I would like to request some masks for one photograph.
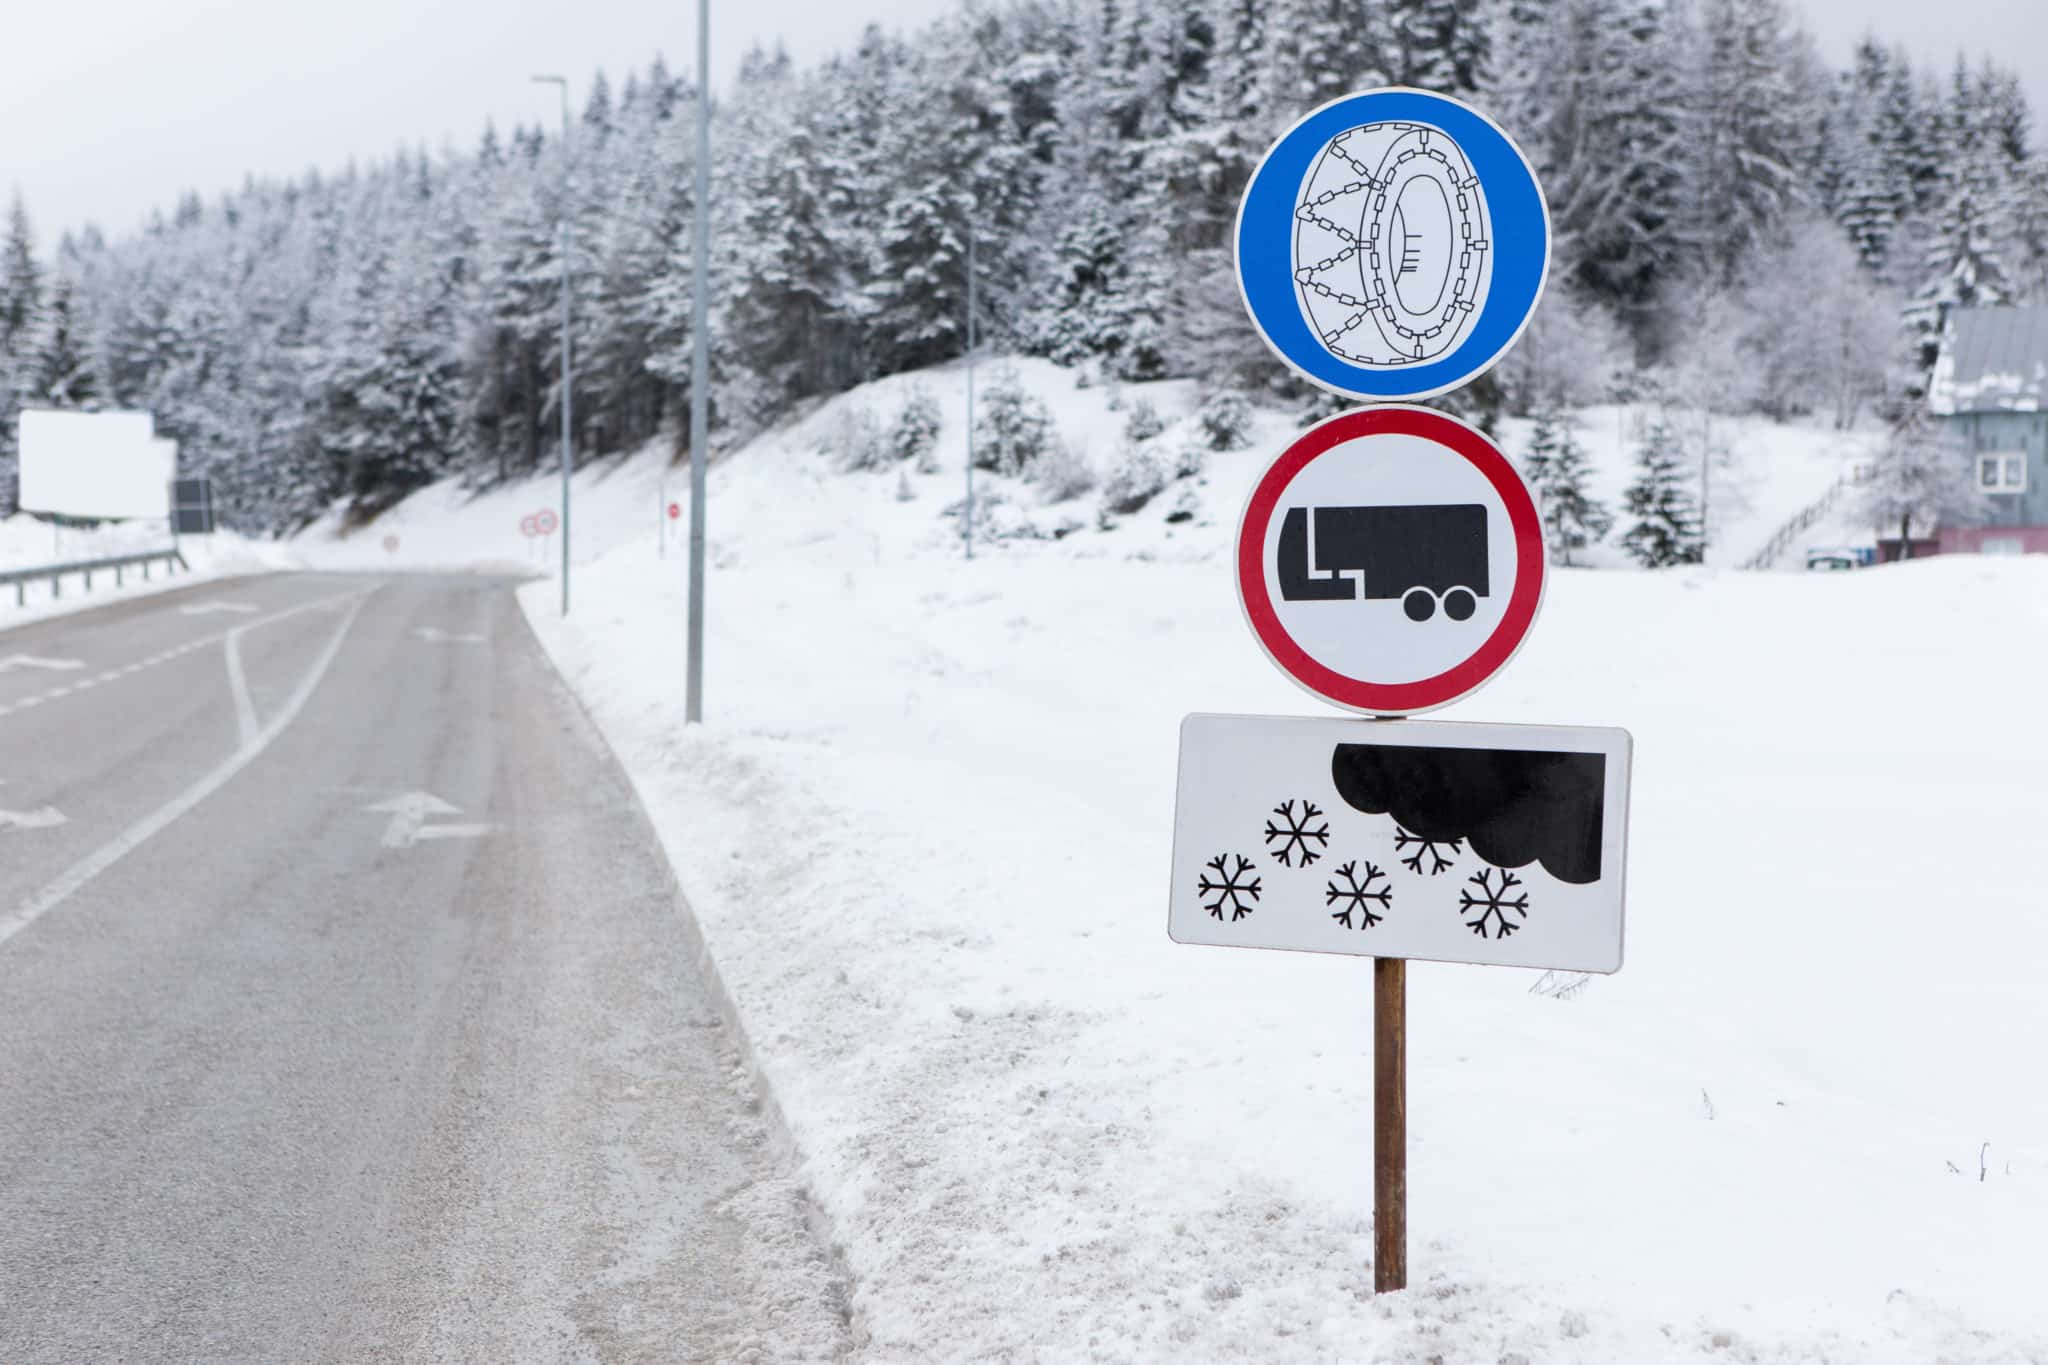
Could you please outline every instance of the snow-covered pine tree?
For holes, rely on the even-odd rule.
[[[1577,440],[1570,414],[1548,405],[1539,412],[1525,464],[1527,478],[1537,495],[1547,548],[1558,564],[1569,566],[1575,562],[1574,556],[1605,536],[1614,523],[1611,514],[1588,490],[1591,471],[1586,451]]]
[[[1649,424],[1637,453],[1638,474],[1625,493],[1626,511],[1635,520],[1621,538],[1621,545],[1641,566],[1652,568],[1701,563],[1704,557],[1705,537],[1681,440],[1661,412]]]
[[[975,466],[996,473],[1015,476],[1027,474],[1035,463],[1049,451],[1057,438],[1052,416],[1042,400],[1025,388],[1020,375],[1013,368],[1001,367],[991,375],[982,393],[975,421]]]
[[[1025,335],[1044,353],[1067,364],[1099,362],[1113,374],[1128,379],[1154,378],[1165,372],[1164,316],[1170,285],[1166,211],[1171,195],[1145,152],[1164,131],[1161,109],[1142,116],[1129,108],[1131,74],[1117,67],[1127,43],[1116,29],[1088,29],[1081,53],[1062,81],[1057,98],[1059,131],[1052,149],[1053,176],[1063,189],[1043,202],[1037,230],[1046,260],[1043,286],[1022,323]],[[1114,25],[1116,10],[1105,10],[1103,23]]]
[[[2012,224],[2015,257],[2013,263],[2015,294],[2020,301],[2030,303],[2048,302],[2048,154],[2037,154],[2030,158],[2020,173],[2015,188],[2015,201]]]
[[[885,154],[895,168],[872,233],[865,291],[878,366],[887,371],[922,367],[957,354],[964,348],[968,230],[987,233],[972,174],[975,145],[956,101],[954,73],[917,51],[908,49],[890,86],[892,110]]]
[[[1854,245],[1861,263],[1877,278],[1888,278],[1894,241],[1912,204],[1912,188],[1905,159],[1889,143],[1884,103],[1892,87],[1892,54],[1871,38],[1857,46],[1850,71],[1844,75],[1830,116],[1829,173],[1833,197],[1827,208]]]
[[[17,189],[9,207],[4,235],[0,235],[0,511],[13,511],[17,409],[32,393],[35,340],[42,326],[41,274],[34,256],[31,225],[24,200]]]
[[[1394,37],[1387,29],[1393,11],[1385,5],[1361,5],[1349,0],[1274,0],[1268,6],[1261,30],[1259,107],[1264,143],[1305,114],[1334,97],[1390,80]]]
[[[39,334],[34,339],[32,361],[25,371],[29,382],[29,394],[37,401],[58,407],[75,408],[92,406],[97,396],[97,385],[81,332],[76,300],[77,286],[73,276],[61,272],[54,275]]]
[[[12,198],[7,215],[4,234],[0,234],[0,354],[15,356],[25,354],[40,325],[42,304],[42,271],[35,258],[32,226],[25,202],[18,189]]]
[[[1676,15],[1650,0],[1616,13],[1602,0],[1523,0],[1507,9],[1493,96],[1516,113],[1510,128],[1535,163],[1551,209],[1557,278],[1580,285],[1598,302],[1632,310],[1649,300],[1677,252],[1677,235],[1693,149],[1684,136],[1687,36]]]
[[[733,268],[725,314],[734,361],[762,377],[762,395],[776,406],[815,394],[836,392],[866,377],[856,280],[864,271],[863,209],[870,197],[871,178],[857,160],[861,144],[829,87],[784,76],[781,87],[751,92],[765,118],[752,123],[735,159],[731,191],[736,233],[722,255]],[[873,31],[862,49],[876,80],[890,79],[895,47]]]
[[[1388,0],[1386,25],[1388,36],[1387,63],[1393,83],[1461,96],[1477,92],[1486,84],[1492,48],[1492,5],[1468,0]]]
[[[1781,0],[1704,0],[1698,35],[1697,85],[1690,104],[1686,140],[1697,152],[1686,233],[1688,245],[1702,268],[1718,283],[1733,282],[1746,252],[1772,228],[1801,193],[1796,172],[1806,128],[1818,112],[1805,108],[1793,81],[1794,53]]]
[[[1921,280],[1905,316],[1921,373],[1931,370],[1949,314],[1954,308],[2002,305],[2014,301],[2013,272],[2007,260],[2015,237],[2016,177],[2020,170],[2000,136],[1994,86],[1974,76],[1959,58],[1952,80],[1944,161],[1936,207],[1929,221]]]

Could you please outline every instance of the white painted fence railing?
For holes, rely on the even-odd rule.
[[[1852,482],[1851,476],[1845,473],[1816,501],[1799,512],[1778,530],[1764,548],[1740,565],[1745,570],[1767,570],[1782,556],[1796,538],[1811,527],[1831,510]]]

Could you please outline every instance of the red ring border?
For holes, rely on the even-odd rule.
[[[1276,666],[1305,689],[1342,707],[1370,714],[1409,714],[1441,707],[1476,690],[1509,661],[1526,638],[1539,608],[1546,574],[1539,512],[1525,482],[1497,446],[1478,429],[1436,410],[1411,405],[1383,404],[1341,412],[1309,428],[1275,460],[1251,491],[1240,526],[1236,560],[1240,603],[1255,637]],[[1473,654],[1449,670],[1410,683],[1380,684],[1353,678],[1318,662],[1293,640],[1279,620],[1265,583],[1264,545],[1271,516],[1287,486],[1309,462],[1341,443],[1376,434],[1408,434],[1448,447],[1485,475],[1506,506],[1516,543],[1516,584],[1501,622]]]

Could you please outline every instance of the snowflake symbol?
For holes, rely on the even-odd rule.
[[[1242,856],[1225,854],[1217,856],[1206,863],[1198,883],[1198,895],[1204,897],[1203,906],[1213,918],[1222,919],[1227,908],[1233,922],[1249,915],[1256,907],[1261,891],[1261,881],[1257,878],[1246,879],[1246,875],[1254,869],[1254,862]],[[1233,856],[1236,864],[1234,872],[1226,865]],[[1210,869],[1216,874],[1213,880],[1209,873]]]
[[[1410,833],[1396,825],[1397,851],[1417,846],[1414,854],[1401,860],[1404,866],[1417,873],[1424,872],[1423,861],[1429,859],[1428,875],[1434,876],[1449,869],[1452,861],[1461,851],[1461,840],[1428,840]],[[1448,853],[1440,851],[1439,844],[1448,849]]]
[[[1487,937],[1489,920],[1495,925],[1494,939],[1504,939],[1522,927],[1520,920],[1527,917],[1528,895],[1526,887],[1518,897],[1507,899],[1507,892],[1523,883],[1513,873],[1503,869],[1483,868],[1466,880],[1479,888],[1478,896],[1470,891],[1461,891],[1460,915],[1467,915],[1476,910],[1477,918],[1467,918],[1464,923],[1483,939]],[[1498,886],[1492,884],[1490,877],[1497,871],[1501,880]],[[1507,911],[1513,911],[1519,918],[1514,923],[1508,920]]]
[[[1362,880],[1356,875],[1357,861],[1352,861],[1337,869],[1337,878],[1326,884],[1326,904],[1342,903],[1344,908],[1330,915],[1345,928],[1352,928],[1351,917],[1355,909],[1360,918],[1359,929],[1366,929],[1382,921],[1384,914],[1390,907],[1391,887],[1382,885],[1377,891],[1371,889],[1374,882],[1385,877],[1381,869],[1366,861]],[[1377,901],[1383,913],[1375,915],[1367,906],[1367,901]]]
[[[1302,810],[1298,818],[1295,813],[1296,802],[1288,799],[1271,812],[1281,820],[1278,824],[1269,819],[1266,824],[1264,838],[1270,850],[1277,840],[1278,846],[1274,854],[1282,866],[1295,866],[1290,857],[1299,856],[1301,868],[1308,866],[1320,857],[1329,838],[1329,826],[1326,820],[1318,826],[1310,827],[1324,813],[1307,799],[1300,802]],[[1311,849],[1310,841],[1314,841],[1319,846]]]

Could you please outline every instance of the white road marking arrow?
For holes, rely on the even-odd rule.
[[[34,811],[19,812],[0,809],[0,832],[11,829],[28,830],[52,828],[68,823],[68,818],[52,806],[46,806]]]
[[[247,603],[221,600],[215,600],[206,602],[184,605],[179,608],[180,614],[188,616],[199,616],[226,613],[243,614],[256,612],[256,606]]]
[[[391,815],[382,838],[384,848],[408,848],[422,840],[481,837],[491,832],[494,827],[487,823],[458,823],[431,825],[426,822],[433,817],[462,814],[461,809],[430,793],[416,791],[399,795],[365,807],[367,812]]]
[[[53,671],[70,671],[83,667],[82,661],[66,659],[53,659],[17,654],[0,659],[0,674],[20,668],[32,668]]]
[[[413,633],[427,643],[484,643],[486,639],[485,635],[473,633],[452,633],[436,627],[417,627]]]

